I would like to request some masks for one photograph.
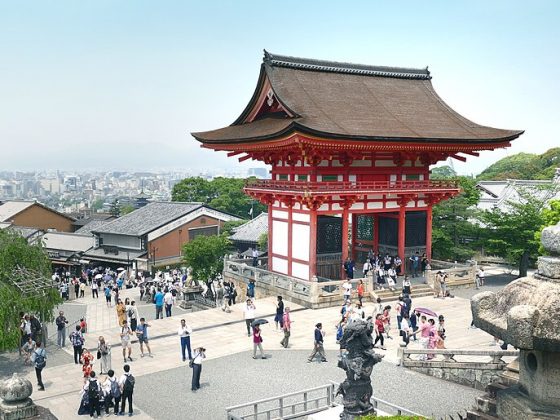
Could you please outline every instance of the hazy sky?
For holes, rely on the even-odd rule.
[[[557,125],[560,115],[560,1],[350,1],[196,1],[74,1],[0,1],[0,169],[144,169],[232,167],[242,164],[224,154],[202,150],[188,132],[219,128],[233,122],[248,102],[256,85],[263,48],[279,54],[381,65],[421,67],[429,66],[437,92],[457,111],[478,123],[502,128],[527,130],[510,149],[486,153],[463,164],[455,161],[455,168],[462,173],[477,173],[498,158],[521,151],[540,153],[560,144]]]

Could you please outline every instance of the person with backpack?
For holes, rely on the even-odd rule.
[[[90,418],[93,418],[94,411],[99,418],[101,410],[101,406],[100,402],[104,396],[101,386],[97,380],[96,375],[94,371],[92,371],[89,378],[87,383],[88,389],[87,388],[89,409]]]
[[[121,407],[119,415],[124,415],[127,400],[129,405],[129,416],[133,415],[132,399],[135,383],[135,378],[130,372],[130,367],[127,363],[123,367],[124,373],[119,380],[119,384],[121,387]]]
[[[131,331],[135,332],[136,330],[139,316],[138,309],[135,304],[135,302],[133,299],[127,307],[126,305],[126,310],[128,321]]]
[[[38,388],[39,391],[45,391],[44,385],[42,381],[42,370],[46,365],[46,361],[47,357],[46,350],[42,347],[42,343],[38,340],[36,343],[36,348],[33,353],[32,358],[32,362],[34,363],[37,380]]]
[[[107,373],[108,376],[106,380],[103,385],[103,387],[105,390],[105,412],[108,416],[111,403],[112,401],[114,405],[114,414],[115,416],[119,414],[119,409],[121,398],[121,390],[119,382],[115,376],[115,373],[111,368]]]
[[[80,325],[76,325],[75,331],[70,334],[69,339],[72,344],[74,352],[74,360],[75,364],[79,364],[83,349],[84,339],[82,334]]]

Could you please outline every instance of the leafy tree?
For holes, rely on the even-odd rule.
[[[473,178],[467,177],[458,177],[457,179],[462,191],[458,196],[441,202],[433,207],[432,246],[432,256],[437,259],[463,261],[472,257],[475,252],[473,246],[473,242],[478,236],[479,227],[474,223],[473,217],[477,211],[473,209],[480,197],[480,193],[476,188],[476,182]]]
[[[95,212],[103,208],[104,200],[101,198],[97,198],[91,205],[91,209]]]
[[[215,235],[209,236],[201,235],[188,242],[183,247],[183,259],[193,270],[193,275],[195,279],[207,280],[214,278],[223,271],[223,258],[229,249],[231,244],[225,235]]]
[[[560,148],[553,148],[540,155],[525,153],[519,153],[502,159],[493,164],[483,171],[477,178],[480,180],[530,179],[552,179],[556,170],[560,165]]]
[[[454,178],[458,177],[456,171],[449,166],[446,165],[442,166],[436,167],[431,170],[431,173],[430,178],[433,179],[447,179]]]
[[[14,271],[19,268],[27,270],[49,282],[51,274],[51,264],[41,244],[29,245],[26,239],[11,230],[0,230],[0,302],[4,302],[0,307],[0,350],[13,349],[19,345],[20,337],[20,321],[19,312],[33,313],[38,314],[42,322],[49,322],[53,320],[53,308],[62,302],[57,290],[53,288],[29,295],[24,296],[18,288],[13,285]]]
[[[234,229],[239,226],[240,226],[248,221],[245,220],[240,220],[236,221],[231,221],[225,222],[221,230],[221,231],[224,235],[229,237],[230,236],[234,233]]]
[[[539,244],[539,253],[542,255],[546,253],[540,242],[542,229],[545,227],[555,225],[560,222],[560,200],[550,200],[547,207],[543,208],[541,216],[542,216],[543,225],[541,227],[535,234],[535,239]]]
[[[259,236],[257,244],[259,249],[263,251],[267,251],[268,249],[268,233],[263,233]]]
[[[125,215],[134,211],[135,210],[134,206],[130,205],[124,205],[120,207],[119,210],[120,215]]]
[[[535,234],[540,229],[544,222],[542,210],[543,205],[542,201],[530,194],[521,191],[519,201],[509,201],[507,211],[496,208],[490,211],[482,212],[479,217],[485,227],[483,231],[483,243],[486,250],[504,258],[513,263],[517,263],[519,267],[519,277],[526,276],[530,259],[534,259],[538,255],[539,243]]]
[[[252,207],[254,217],[266,210],[266,206],[254,201],[243,192],[245,180],[236,178],[216,177],[211,182],[199,177],[191,177],[181,181],[174,186],[172,193],[172,201],[202,202],[216,209],[236,215],[242,218],[247,218]]]
[[[119,202],[116,198],[111,204],[110,209],[109,211],[111,215],[115,217],[119,217],[120,215],[120,209]]]

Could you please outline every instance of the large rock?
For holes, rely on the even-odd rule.
[[[553,226],[546,227],[542,232],[541,237],[541,242],[546,251],[552,255],[560,255],[560,221],[557,225]]]
[[[560,279],[560,258],[556,257],[538,257],[538,273],[543,276],[547,278],[554,279]]]

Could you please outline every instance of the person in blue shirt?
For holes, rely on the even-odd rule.
[[[149,344],[148,335],[148,328],[150,325],[145,322],[145,318],[140,318],[140,324],[136,328],[135,332],[137,336],[140,347],[141,357],[144,357],[144,350],[143,345],[145,344],[148,351],[148,356],[153,357]]]
[[[154,297],[154,301],[156,309],[156,319],[163,319],[163,313],[164,295],[162,291],[160,287]]]
[[[109,285],[106,285],[104,291],[107,306],[110,307],[112,306],[111,303],[112,296],[111,291],[111,289]]]
[[[321,358],[321,362],[327,362],[323,345],[324,333],[322,330],[322,323],[317,323],[316,328],[314,332],[314,348],[308,359],[308,362],[312,362],[316,355],[318,353]]]

